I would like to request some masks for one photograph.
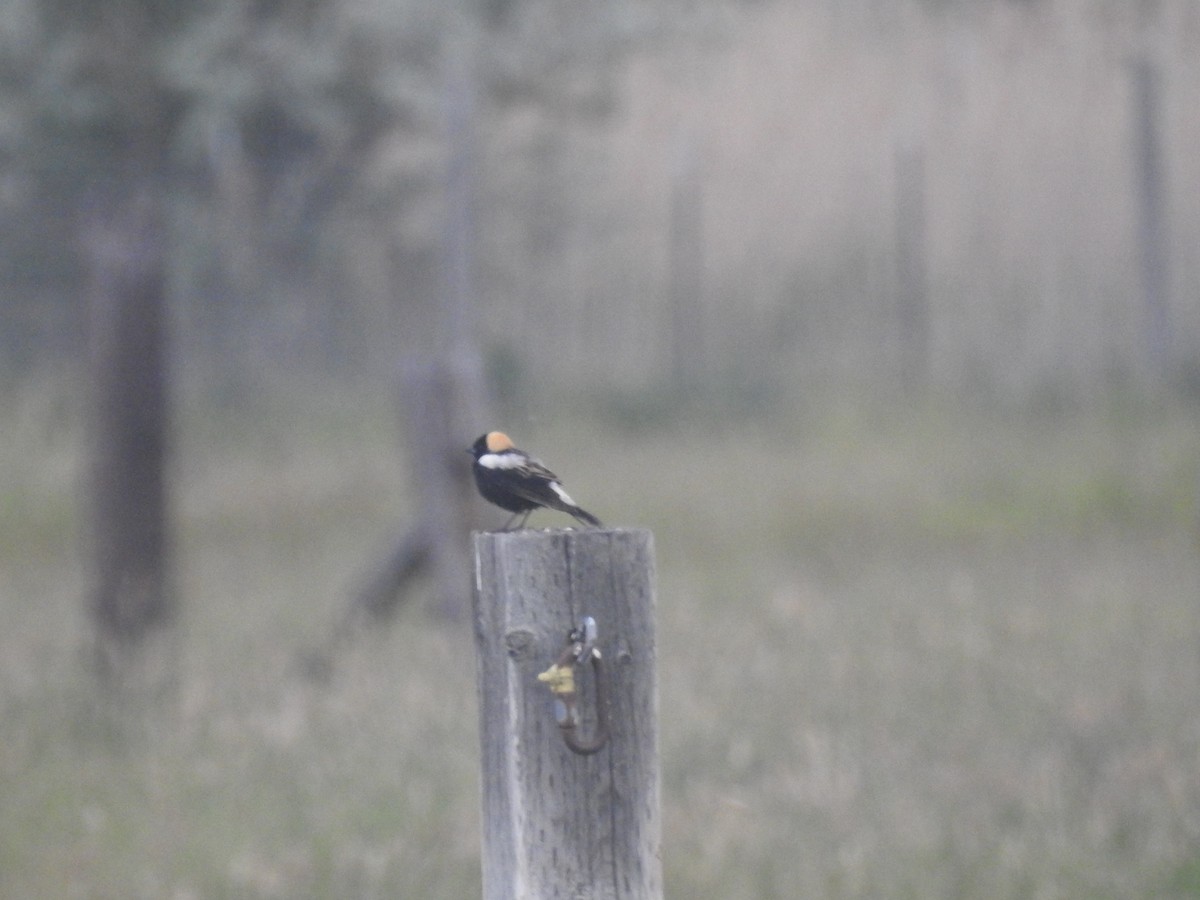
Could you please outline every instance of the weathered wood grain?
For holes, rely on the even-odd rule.
[[[536,900],[553,897],[654,900],[661,897],[660,815],[654,608],[653,535],[644,528],[476,533],[474,597],[482,758],[484,900]],[[568,749],[553,716],[551,694],[536,679],[562,653],[568,633],[584,614],[596,618],[608,687],[611,737],[607,746],[593,756],[580,756]],[[580,667],[584,736],[593,733],[595,696],[590,668]]]

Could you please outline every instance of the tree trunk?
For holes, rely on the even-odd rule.
[[[90,316],[92,586],[89,604],[105,661],[171,618],[174,607],[169,574],[167,494],[165,471],[168,429],[164,307],[165,279],[159,200],[149,188],[117,202],[114,208],[84,226],[84,248],[89,268],[88,301]]]

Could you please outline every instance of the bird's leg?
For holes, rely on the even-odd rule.
[[[517,517],[522,514],[518,511],[513,513],[506,521],[501,531],[505,532],[509,531],[512,524],[517,518]]]

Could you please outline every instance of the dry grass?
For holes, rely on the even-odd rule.
[[[1194,511],[1200,422],[1184,409],[1123,416],[1023,420],[847,406],[739,429],[683,422],[631,434],[592,422],[512,426],[565,474],[574,494],[610,521],[653,527],[659,551],[667,895],[703,898],[846,897],[981,898],[1195,896],[1200,816],[1200,606]],[[106,696],[87,677],[78,530],[70,514],[78,435],[44,390],[10,400],[4,411],[0,658],[0,895],[15,897],[469,897],[478,895],[476,742],[468,629],[409,607],[394,624],[347,647],[328,686],[298,676],[295,654],[321,636],[357,575],[405,515],[405,491],[387,404],[277,405],[256,416],[190,415],[179,435],[179,563],[184,612],[155,689]],[[613,447],[629,462],[615,470]]]

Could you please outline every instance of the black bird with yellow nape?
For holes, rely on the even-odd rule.
[[[473,473],[478,490],[487,501],[514,514],[504,525],[505,532],[521,516],[519,527],[523,528],[533,510],[544,507],[568,513],[581,523],[593,527],[603,527],[599,519],[579,506],[564,490],[558,477],[543,464],[515,446],[504,432],[492,431],[479,437],[467,451],[474,456]]]

